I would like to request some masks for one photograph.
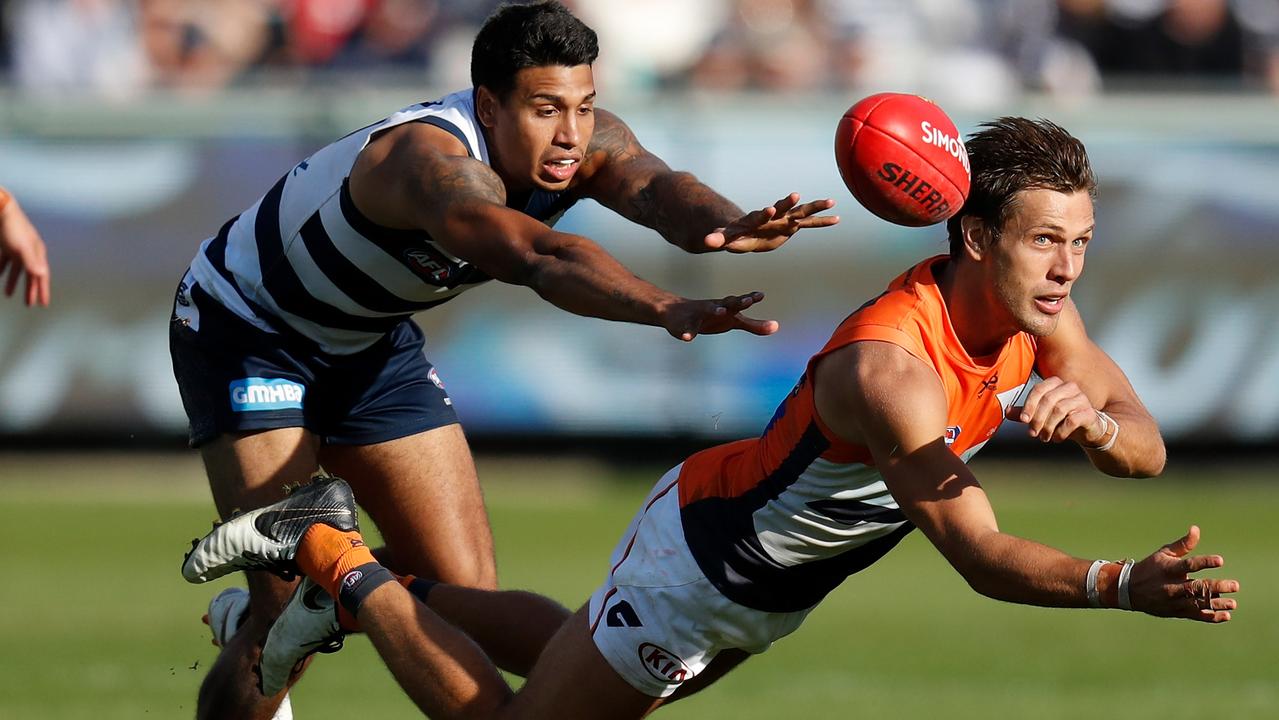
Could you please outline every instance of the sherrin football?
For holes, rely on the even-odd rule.
[[[879,93],[865,98],[853,105],[840,119],[835,136],[835,157],[841,176],[853,196],[865,207],[879,217],[899,225],[921,227],[944,221],[960,210],[971,186],[968,156],[956,126],[939,106],[917,95],[896,93]]]

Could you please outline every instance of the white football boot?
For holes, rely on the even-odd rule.
[[[210,601],[207,614],[202,619],[212,630],[214,646],[224,647],[239,628],[249,605],[249,593],[247,589],[238,587],[231,587],[223,590]],[[272,720],[293,720],[290,697],[286,694],[272,717]]]
[[[259,669],[261,691],[268,696],[277,693],[285,687],[293,671],[310,655],[316,652],[331,653],[341,649],[345,634],[339,624],[336,605],[332,597],[321,587],[305,577],[270,629],[262,650]]]

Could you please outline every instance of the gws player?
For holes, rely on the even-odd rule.
[[[951,254],[923,260],[840,324],[761,436],[697,452],[659,481],[615,549],[606,581],[547,645],[522,690],[513,694],[485,656],[485,633],[522,631],[520,616],[499,610],[516,595],[437,585],[419,602],[353,542],[352,523],[317,524],[286,537],[268,538],[237,521],[210,534],[187,558],[183,574],[197,582],[276,547],[353,613],[403,687],[432,718],[637,718],[669,700],[704,688],[745,658],[794,630],[831,589],[884,555],[917,527],[976,590],[995,599],[1054,607],[1109,607],[1214,623],[1230,620],[1236,580],[1190,578],[1191,573],[1223,565],[1221,556],[1192,556],[1200,537],[1197,527],[1138,562],[1089,561],[1000,531],[983,489],[964,463],[986,443],[1006,416],[1026,424],[1035,438],[1080,444],[1096,467],[1116,476],[1149,476],[1161,473],[1166,455],[1157,427],[1114,362],[1089,339],[1070,297],[1093,233],[1093,175],[1082,144],[1053,123],[1006,117],[987,125],[970,140],[972,191],[950,226]],[[296,503],[341,484],[331,480],[305,492]],[[1032,372],[1047,378],[1027,391]]]
[[[423,337],[409,317],[492,279],[528,286],[551,303],[574,313],[662,327],[679,340],[733,330],[769,335],[777,325],[740,314],[763,296],[757,292],[714,300],[688,300],[642,281],[587,238],[556,232],[550,225],[578,200],[592,198],[688,252],[774,250],[801,228],[833,225],[839,219],[817,214],[833,205],[828,199],[799,205],[797,194],[747,214],[687,173],[676,172],[643,148],[620,118],[596,107],[591,65],[597,54],[596,35],[556,2],[502,8],[487,21],[475,40],[472,61],[474,88],[409,107],[337,141],[298,163],[254,204],[202,245],[179,289],[171,332],[174,367],[191,425],[191,443],[202,451],[219,513],[259,507],[281,498],[283,485],[307,479],[320,466],[349,478],[387,542],[385,561],[398,571],[489,589],[496,585],[490,533],[468,448],[443,386],[422,353]],[[260,640],[292,587],[267,576],[253,573],[247,627],[229,641],[202,687],[198,717],[269,717],[278,699],[258,696],[250,672]],[[539,645],[511,647],[508,655],[532,661]],[[227,605],[217,604],[209,614],[228,628]],[[562,619],[556,610],[544,625],[548,637]]]

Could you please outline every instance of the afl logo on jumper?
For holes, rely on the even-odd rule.
[[[676,684],[683,683],[692,673],[681,659],[664,649],[651,643],[644,643],[638,647],[638,653],[645,670],[656,679],[665,683]]]
[[[231,381],[229,385],[230,402],[233,412],[242,412],[287,409],[301,409],[305,388],[301,384],[283,379],[269,379],[258,377],[250,377]]]
[[[447,284],[454,270],[454,266],[449,260],[438,253],[427,247],[418,247],[403,251],[404,260],[415,273],[433,283],[443,285]]]
[[[958,438],[962,432],[962,428],[959,426],[948,426],[945,431],[944,442],[947,447],[951,446]]]

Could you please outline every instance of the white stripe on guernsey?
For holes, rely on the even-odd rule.
[[[361,305],[344,293],[318,266],[307,250],[304,240],[299,235],[291,240],[286,258],[309,294],[313,297],[350,315],[365,317],[386,317],[403,313],[387,313],[375,312]],[[336,204],[338,196],[334,195],[326,205]]]
[[[262,199],[259,199],[254,205],[242,214],[229,230],[225,253],[225,265],[235,279],[244,293],[251,301],[262,304],[259,292],[263,282],[254,229]]]
[[[439,288],[428,284],[392,256],[351,228],[341,211],[340,203],[335,199],[320,208],[321,221],[336,249],[362,272],[380,284],[389,292],[408,301],[421,302],[432,302],[458,294],[468,286],[453,289]]]
[[[904,523],[859,523],[851,526],[834,520],[808,506],[809,502],[827,500],[852,500],[896,510],[897,506],[876,468],[860,464],[838,464],[818,458],[779,496],[754,513],[754,526],[763,549],[779,564],[789,567],[835,556],[889,534]]]
[[[970,448],[959,456],[962,461],[966,463],[982,449],[990,441],[987,439]]]
[[[997,396],[1004,413],[1007,413],[1010,408],[1024,405],[1026,399],[1023,395],[1028,395],[1030,390],[1042,380],[1037,374],[1032,373],[1030,378],[1027,382],[999,393]]]
[[[277,332],[264,321],[256,316],[243,301],[239,294],[215,269],[205,254],[205,248],[214,239],[210,238],[202,244],[190,267],[191,276],[202,289],[215,300],[237,316],[261,330],[273,334]]]

